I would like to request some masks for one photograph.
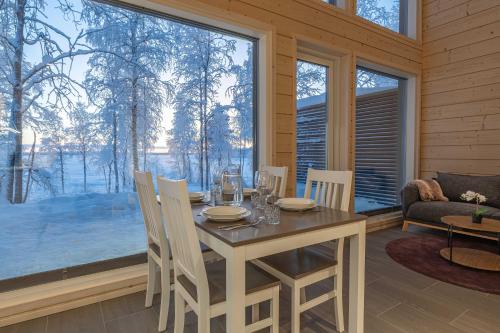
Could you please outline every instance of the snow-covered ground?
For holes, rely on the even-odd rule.
[[[34,186],[26,203],[13,205],[6,202],[4,196],[0,197],[0,280],[19,276],[125,256],[142,252],[146,250],[146,241],[145,230],[136,194],[129,189],[120,193],[107,193],[101,170],[91,165],[88,175],[88,193],[83,193],[83,174],[80,157],[73,153],[65,157],[65,194],[61,193],[58,176],[54,176],[54,184],[58,190],[55,196],[40,187]],[[168,154],[152,155],[149,164],[153,174],[173,178],[177,177],[172,159]],[[247,165],[245,173],[247,183],[252,181],[251,165]],[[40,164],[46,164],[47,156],[39,156]],[[199,190],[199,186],[191,183],[190,190]]]
[[[134,193],[103,194],[94,193],[75,196],[62,196],[19,205],[0,205],[1,230],[0,235],[0,279],[4,279],[92,262],[135,254],[145,251],[146,237],[139,206]]]

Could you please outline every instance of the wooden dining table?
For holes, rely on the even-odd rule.
[[[344,237],[349,239],[349,310],[348,333],[363,333],[364,325],[365,254],[366,216],[323,207],[318,207],[308,211],[299,212],[281,211],[280,223],[275,225],[261,223],[255,226],[228,231],[221,230],[217,227],[228,223],[218,223],[211,221],[200,215],[201,210],[207,207],[202,205],[192,205],[193,215],[200,241],[226,259],[226,293],[227,313],[226,318],[227,332],[240,333],[245,331],[245,262],[266,256],[315,244],[330,241]],[[251,209],[249,202],[244,202],[244,206]]]

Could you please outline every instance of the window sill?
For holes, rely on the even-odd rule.
[[[147,264],[141,264],[132,266],[50,283],[7,292],[0,294],[0,327],[1,327],[64,311],[137,292],[145,289],[147,277]]]

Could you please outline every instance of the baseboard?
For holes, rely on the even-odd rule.
[[[6,326],[20,322],[76,308],[140,291],[146,289],[147,269],[146,264],[142,264],[94,274],[17,290],[0,294],[0,327]]]
[[[403,221],[403,217],[401,211],[393,212],[390,213],[371,216],[367,219],[366,226],[366,230],[368,233],[385,229],[392,228],[392,227],[402,225]]]

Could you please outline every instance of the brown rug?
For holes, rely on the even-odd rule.
[[[454,264],[450,265],[448,261],[442,258],[439,253],[440,250],[447,247],[447,241],[446,236],[442,237],[428,236],[413,237],[397,239],[390,242],[386,245],[386,251],[391,258],[402,265],[410,269],[441,281],[484,292],[494,294],[500,294],[500,272],[495,272],[483,271]],[[496,253],[496,244],[490,241],[477,239],[454,236],[453,247],[467,247],[484,250]]]

